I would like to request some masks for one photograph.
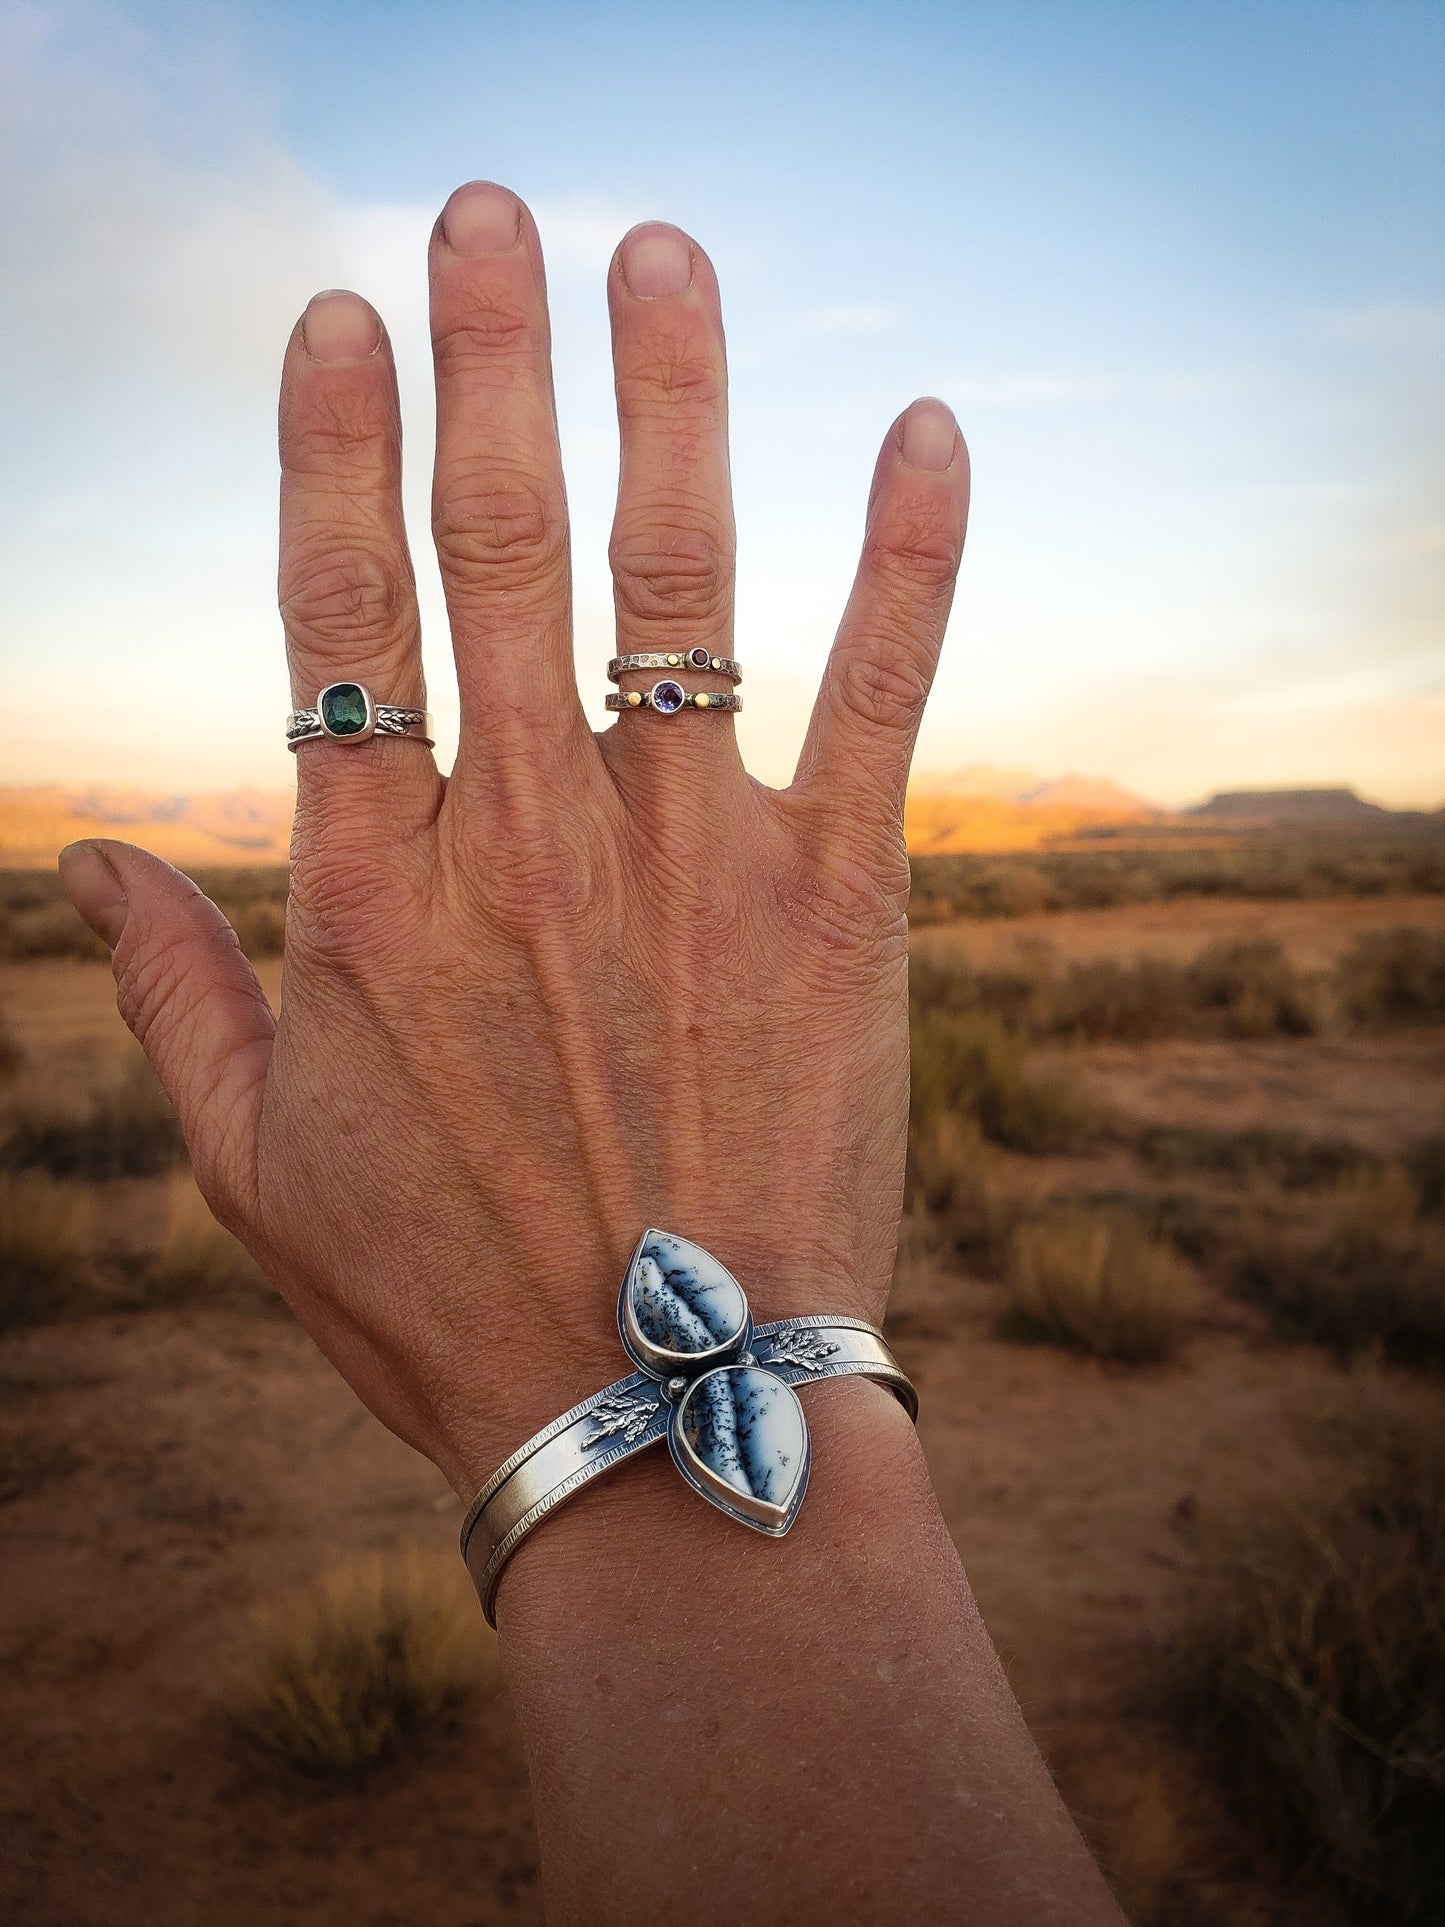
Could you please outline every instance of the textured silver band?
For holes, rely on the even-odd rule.
[[[379,703],[374,705],[374,720],[372,726],[340,737],[323,726],[317,707],[307,707],[292,712],[287,716],[285,733],[288,746],[294,751],[304,742],[329,739],[347,742],[366,741],[373,735],[410,738],[429,747],[433,746],[433,724],[431,714],[421,709]]]
[[[503,1567],[523,1538],[552,1511],[597,1476],[664,1439],[674,1411],[667,1386],[636,1371],[576,1405],[530,1439],[496,1470],[472,1503],[461,1529],[461,1550],[490,1624],[495,1624],[494,1601]],[[843,1314],[785,1319],[753,1328],[750,1351],[755,1363],[796,1388],[836,1377],[864,1376],[889,1387],[915,1420],[918,1408],[917,1394],[878,1330],[864,1321]]]
[[[737,660],[731,657],[711,655],[706,649],[699,648],[682,652],[645,652],[618,656],[610,660],[607,671],[608,679],[616,683],[622,674],[635,671],[691,669],[701,671],[709,670],[728,676],[735,684],[742,680],[742,669]]]
[[[656,707],[663,713],[673,713],[682,708],[695,708],[701,710],[738,712],[743,707],[743,698],[733,693],[684,693],[680,701],[668,707],[655,703],[653,691],[611,692],[606,695],[605,706],[609,711],[624,711],[642,708]]]

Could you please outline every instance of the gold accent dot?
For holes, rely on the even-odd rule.
[[[640,692],[632,691],[634,692],[628,692],[627,699],[629,706],[640,706],[642,702],[642,696]]]
[[[719,658],[714,657],[711,661],[711,668],[715,671],[721,670],[722,664]]]
[[[666,665],[670,667],[678,667],[681,663],[681,657],[677,654],[668,654],[666,657]]]
[[[705,693],[701,693],[695,696],[694,701],[695,707],[701,709],[705,709],[710,706],[711,698]]]

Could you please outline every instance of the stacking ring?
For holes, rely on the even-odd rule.
[[[735,658],[713,655],[704,647],[696,647],[684,652],[661,653],[657,652],[636,653],[614,657],[609,663],[607,672],[609,680],[617,682],[622,674],[631,671],[686,668],[718,672],[728,676],[735,684],[742,680],[742,668]]]
[[[288,745],[294,752],[302,742],[326,739],[352,744],[362,743],[376,734],[408,738],[433,747],[432,717],[423,709],[375,702],[369,690],[358,682],[337,682],[321,690],[313,707],[298,709],[287,716],[285,733]]]
[[[742,698],[733,693],[716,694],[705,692],[689,693],[676,681],[667,679],[657,682],[649,691],[609,692],[605,699],[605,707],[610,711],[623,711],[640,708],[652,708],[663,714],[672,714],[684,708],[695,708],[700,710],[736,712],[742,708]]]

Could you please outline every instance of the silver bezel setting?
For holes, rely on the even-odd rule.
[[[354,678],[343,678],[324,687],[319,693],[314,706],[319,727],[325,738],[347,745],[359,744],[368,740],[375,734],[377,725],[377,706],[369,689]],[[360,689],[364,700],[365,721],[361,729],[350,732],[335,732],[328,726],[325,713],[325,698],[333,689]]]
[[[806,1419],[795,1390],[786,1380],[760,1366],[743,1367],[736,1363],[704,1372],[693,1379],[675,1405],[667,1432],[669,1451],[676,1469],[688,1485],[729,1517],[771,1538],[781,1538],[790,1530],[805,1495],[811,1468],[811,1441]],[[711,1470],[692,1450],[683,1430],[687,1407],[705,1381],[739,1369],[754,1371],[772,1379],[796,1405],[802,1441],[802,1461],[783,1507],[769,1501],[742,1494]]]
[[[681,1235],[668,1233],[651,1225],[643,1233],[630,1258],[619,1293],[617,1315],[619,1333],[628,1356],[641,1372],[664,1387],[675,1376],[690,1381],[714,1368],[734,1362],[749,1346],[754,1328],[748,1297],[734,1276],[711,1252],[706,1253],[736,1287],[743,1305],[743,1321],[739,1330],[717,1346],[700,1353],[678,1353],[652,1343],[638,1326],[633,1311],[631,1289],[637,1267],[648,1244],[656,1238]]]

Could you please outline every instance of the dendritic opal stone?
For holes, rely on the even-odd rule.
[[[330,686],[322,693],[320,704],[321,718],[324,726],[333,736],[344,737],[354,735],[365,728],[367,720],[367,704],[364,690],[356,683],[339,683]]]
[[[731,1366],[712,1371],[695,1381],[677,1408],[672,1429],[674,1459],[690,1484],[731,1516],[776,1536],[788,1531],[806,1487],[809,1458],[808,1434],[802,1407],[791,1387],[768,1371],[752,1366]]]
[[[655,684],[651,692],[652,706],[663,714],[675,713],[682,707],[686,699],[686,693],[680,684],[673,680],[667,679]]]
[[[741,1349],[749,1326],[749,1310],[744,1292],[726,1268],[703,1247],[685,1238],[653,1228],[641,1240],[623,1286],[619,1321],[628,1351],[643,1369],[665,1377],[679,1367],[685,1371],[703,1357],[727,1357],[731,1348]]]

